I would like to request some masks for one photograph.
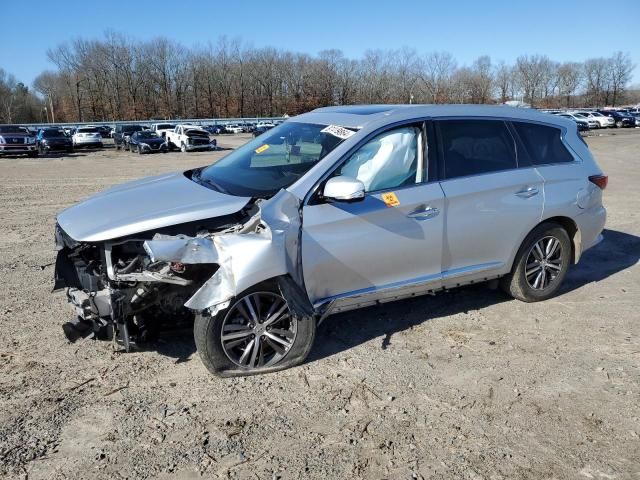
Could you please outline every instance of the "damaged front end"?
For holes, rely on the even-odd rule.
[[[239,293],[268,280],[275,280],[291,311],[302,318],[316,315],[303,287],[300,253],[300,205],[298,199],[284,189],[269,200],[253,203],[235,223],[220,222],[216,225],[181,232],[179,228],[97,243],[77,242],[66,234],[60,226],[56,227],[57,258],[54,290],[67,288],[67,297],[77,317],[63,327],[70,341],[89,336],[101,339],[113,339],[127,351],[160,329],[189,325],[196,314],[210,316],[227,307]]]

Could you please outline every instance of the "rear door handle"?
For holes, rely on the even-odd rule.
[[[538,188],[529,186],[515,193],[515,195],[520,197],[523,198],[529,198],[534,196],[538,194],[539,192]]]
[[[407,214],[407,217],[416,219],[417,220],[424,220],[428,219],[433,218],[439,215],[439,209],[432,207],[426,207],[414,211]]]

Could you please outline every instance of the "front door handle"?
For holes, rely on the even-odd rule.
[[[529,198],[534,196],[538,194],[539,192],[538,188],[530,186],[527,187],[515,193],[515,195],[520,197],[523,198]]]
[[[407,217],[416,219],[417,220],[424,220],[428,219],[433,218],[439,215],[439,209],[432,207],[425,207],[411,212],[407,214]]]

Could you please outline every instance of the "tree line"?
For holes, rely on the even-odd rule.
[[[33,88],[37,94],[0,69],[0,120],[4,122],[64,122],[266,116],[295,115],[320,106],[363,103],[502,103],[509,100],[521,100],[536,107],[613,106],[640,101],[640,91],[628,89],[635,66],[628,53],[617,52],[606,58],[594,58],[581,62],[557,62],[544,55],[521,55],[513,63],[495,62],[488,56],[480,56],[470,65],[460,65],[449,52],[433,52],[422,55],[410,48],[395,50],[369,50],[359,59],[349,59],[339,50],[326,50],[314,55],[270,48],[254,48],[237,39],[220,38],[215,44],[189,49],[167,38],[140,41],[109,31],[102,39],[77,39],[48,50],[47,57],[57,69],[41,73],[34,81]]]

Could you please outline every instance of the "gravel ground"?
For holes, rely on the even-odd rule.
[[[254,478],[453,478],[457,479],[552,478],[618,479],[640,478],[640,267],[640,196],[640,131],[586,139],[611,181],[604,197],[609,213],[605,241],[591,251],[571,271],[560,296],[544,303],[523,304],[481,285],[330,317],[320,328],[315,349],[305,365],[279,373],[248,378],[218,379],[208,374],[198,358],[190,332],[168,333],[142,353],[116,354],[109,343],[88,340],[69,344],[60,327],[71,315],[63,294],[51,294],[54,213],[92,193],[131,178],[203,165],[221,157],[225,152],[140,156],[108,149],[55,158],[0,160],[0,225],[0,325],[0,477],[37,479]],[[221,146],[234,147],[248,138],[242,135],[220,138]]]

